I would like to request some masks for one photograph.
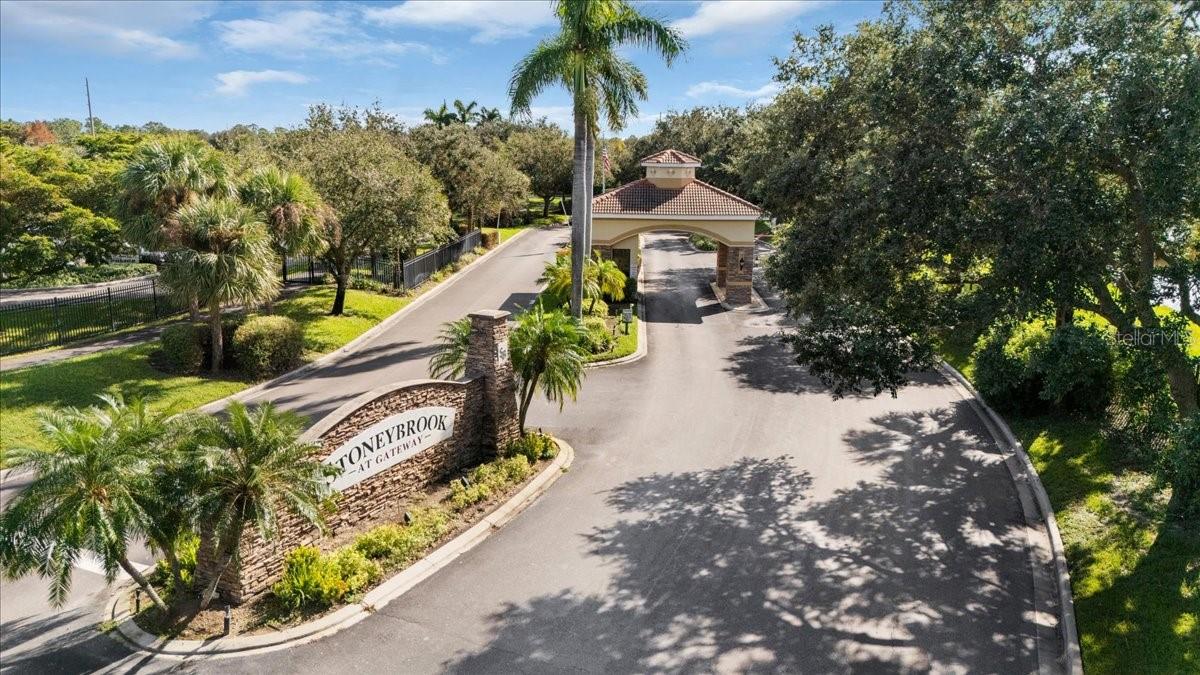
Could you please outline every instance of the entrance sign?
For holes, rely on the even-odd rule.
[[[396,414],[383,419],[360,432],[334,451],[324,462],[341,468],[343,472],[332,481],[332,489],[343,490],[379,473],[452,436],[454,427],[455,409],[450,407],[422,407]]]

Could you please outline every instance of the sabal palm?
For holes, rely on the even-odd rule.
[[[156,445],[169,426],[166,412],[153,412],[139,400],[127,405],[118,397],[102,396],[102,404],[85,409],[68,408],[41,414],[40,423],[49,448],[16,448],[8,455],[13,467],[31,472],[34,478],[0,515],[0,562],[7,576],[18,577],[35,571],[50,580],[50,601],[61,606],[70,590],[74,566],[87,551],[96,554],[109,582],[114,580],[120,568],[136,581],[159,608],[166,611],[163,601],[128,557],[129,543],[146,533],[148,517],[137,497],[151,488],[148,479],[156,454]]]
[[[481,107],[477,117],[478,121],[482,123],[491,122],[497,122],[502,120],[503,116],[500,110],[494,107],[490,108],[486,107]]]
[[[199,139],[186,136],[174,136],[141,145],[135,150],[118,177],[124,214],[126,239],[147,248],[159,250],[177,244],[173,217],[177,210],[201,197],[231,197],[235,194],[232,174],[221,155]]]
[[[242,202],[256,209],[267,225],[274,248],[284,260],[283,264],[286,276],[286,256],[304,252],[314,255],[321,252],[325,244],[321,214],[321,199],[308,182],[298,174],[285,172],[275,167],[265,167],[252,172],[237,189]]]
[[[464,374],[470,339],[471,323],[469,316],[443,324],[438,340],[437,351],[430,360],[429,369],[430,376],[434,378],[458,379]]]
[[[213,373],[219,372],[223,355],[221,316],[223,304],[237,302],[249,304],[270,300],[278,293],[280,282],[274,273],[275,257],[266,227],[254,211],[236,202],[218,199],[203,198],[180,209],[175,216],[182,248],[172,252],[162,269],[162,282],[174,293],[186,298],[193,298],[208,308],[211,336]]]
[[[215,595],[219,579],[237,558],[246,526],[254,526],[265,541],[275,538],[280,520],[286,514],[294,514],[319,527],[323,526],[322,503],[331,493],[329,480],[339,472],[339,468],[311,459],[317,445],[297,441],[304,424],[295,414],[277,411],[269,402],[251,410],[238,401],[227,408],[227,419],[207,418],[196,432],[198,450],[204,469],[201,511],[205,523],[211,530],[216,564],[201,594],[201,608],[206,608]]]
[[[590,275],[594,277],[596,288],[596,294],[593,298],[592,307],[594,307],[596,296],[605,295],[617,301],[623,300],[627,277],[613,260],[604,258],[596,251],[591,262]]]
[[[579,320],[559,311],[544,311],[540,301],[521,315],[510,337],[510,352],[514,370],[518,378],[519,425],[523,435],[528,409],[534,395],[539,388],[549,401],[559,403],[561,409],[567,398],[575,400],[582,383],[585,371],[585,330]]]
[[[547,87],[561,84],[572,94],[574,121],[573,209],[572,230],[574,279],[571,296],[571,311],[578,318],[582,313],[584,264],[590,248],[590,213],[591,179],[594,172],[593,144],[599,116],[603,111],[610,129],[619,131],[627,118],[637,114],[637,102],[647,97],[646,77],[633,63],[617,54],[618,48],[624,45],[642,46],[658,52],[669,65],[687,47],[679,32],[657,20],[644,16],[623,0],[563,0],[554,3],[561,27],[559,35],[542,41],[517,65],[511,78],[509,92],[514,114],[528,115],[534,99]]]

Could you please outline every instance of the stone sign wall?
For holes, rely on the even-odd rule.
[[[287,516],[279,522],[278,535],[272,542],[263,541],[256,528],[248,527],[243,536],[238,565],[225,573],[218,587],[225,600],[238,604],[266,592],[282,573],[284,556],[298,546],[311,545],[325,548],[338,534],[397,517],[413,493],[493,456],[496,450],[517,437],[517,409],[512,368],[507,357],[507,312],[488,311],[472,313],[472,330],[465,381],[421,380],[401,383],[365,394],[336,410],[306,432],[305,439],[319,444],[318,458],[334,461],[347,456],[357,462],[370,452],[409,454],[408,443],[419,449],[402,460],[379,471],[343,488],[336,499],[336,512],[327,518],[328,537],[299,517]],[[213,566],[208,538],[204,536],[197,566],[197,579],[211,578]],[[363,450],[347,447],[347,441],[363,441],[363,431],[370,431]],[[430,412],[415,419],[401,414],[411,411]],[[398,427],[390,423],[394,418],[408,423]],[[424,448],[422,437],[435,442]]]

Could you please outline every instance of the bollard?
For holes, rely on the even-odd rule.
[[[230,634],[231,624],[231,608],[229,604],[225,605],[223,625],[224,635],[227,636]]]
[[[141,594],[142,592],[140,588],[135,590],[135,614],[140,613],[141,609]]]

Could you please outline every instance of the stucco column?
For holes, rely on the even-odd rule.
[[[725,288],[727,281],[727,267],[729,247],[722,243],[717,242],[716,283],[718,287]]]
[[[725,273],[726,281],[725,287],[727,303],[735,305],[749,304],[752,300],[752,287],[754,256],[754,246],[728,247],[727,269]]]
[[[502,449],[505,445],[519,436],[515,378],[509,352],[509,330],[507,320],[511,313],[500,310],[479,310],[470,314],[471,328],[465,371],[466,378],[482,378],[485,408],[480,441],[487,448]]]

